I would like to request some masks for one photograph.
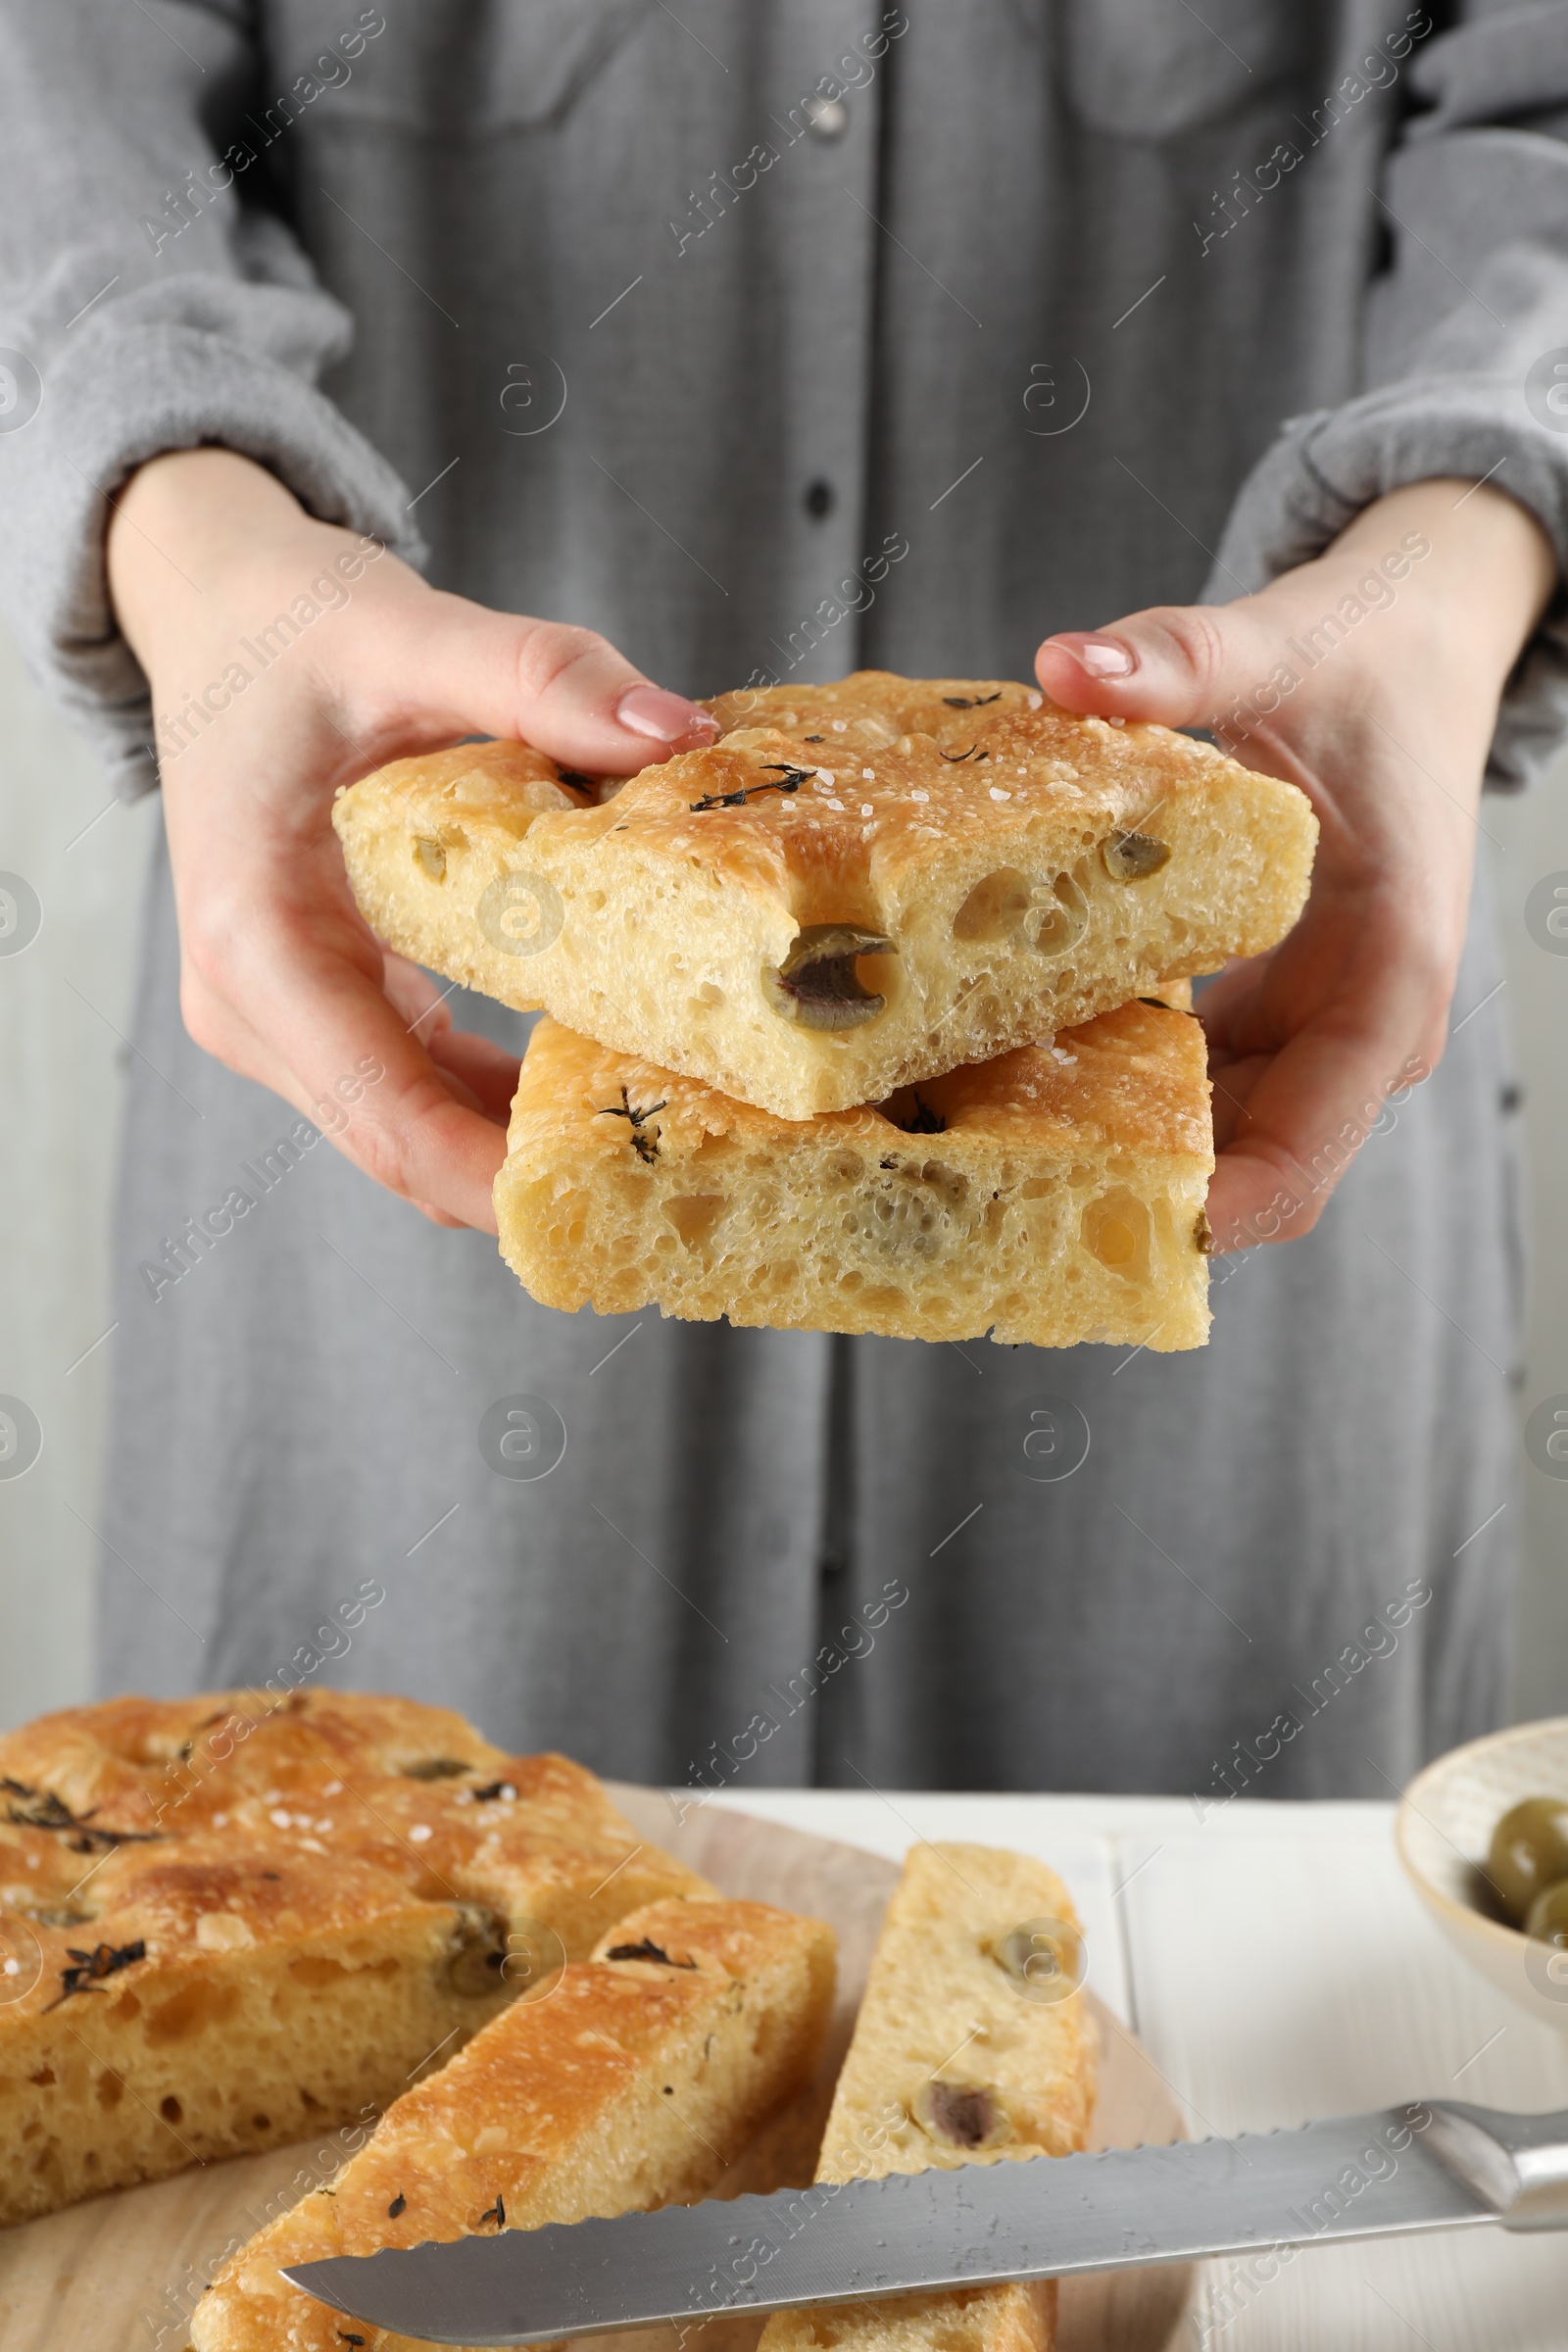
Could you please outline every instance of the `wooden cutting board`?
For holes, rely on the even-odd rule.
[[[167,2181],[113,2193],[0,2233],[0,2352],[185,2352],[187,2312],[225,2250],[329,2175],[340,2152],[328,2134],[324,2140],[193,2169]],[[651,1790],[616,1786],[612,1791],[641,1836],[689,1863],[729,1895],[768,1901],[827,1919],[840,1939],[839,1995],[823,2064],[806,2112],[818,2132],[858,2004],[882,1913],[898,1875],[897,1865],[863,1851],[717,1807],[693,1807],[679,1825],[665,1796]],[[1192,2272],[1175,2265],[1063,2282],[1058,2352],[1168,2352],[1190,2299]],[[1100,2086],[1090,2144],[1096,2148],[1170,2141],[1186,2135],[1170,2091],[1137,2042],[1103,2006],[1089,1996],[1101,2033]],[[685,2352],[753,2352],[761,2322],[734,2318],[685,2335]],[[583,2352],[676,2352],[675,2329],[580,2339]]]

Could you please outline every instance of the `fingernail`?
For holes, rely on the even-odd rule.
[[[637,735],[668,744],[675,749],[696,749],[715,740],[719,727],[710,714],[684,698],[650,684],[638,684],[624,691],[614,708],[616,722]]]
[[[1135,669],[1138,662],[1133,649],[1123,641],[1112,636],[1071,632],[1059,634],[1046,641],[1067,651],[1091,676],[1102,678],[1127,676]]]

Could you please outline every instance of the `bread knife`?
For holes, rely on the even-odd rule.
[[[478,2347],[532,2344],[581,2334],[706,2320],[725,2312],[809,2306],[1480,2225],[1522,2231],[1568,2229],[1568,2113],[1517,2116],[1449,2101],[1312,2122],[1299,2129],[1081,2155],[995,2161],[480,2235],[298,2264],[282,2277],[341,2313],[413,2339]]]

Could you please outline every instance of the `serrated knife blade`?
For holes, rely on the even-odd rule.
[[[415,2339],[475,2347],[515,2345],[710,2317],[731,2310],[799,2307],[1282,2247],[1500,2223],[1512,2229],[1568,2228],[1568,2114],[1521,2118],[1444,2101],[1314,2122],[1297,2130],[1083,2155],[996,2162],[535,2228],[293,2265],[282,2276],[339,2312]]]

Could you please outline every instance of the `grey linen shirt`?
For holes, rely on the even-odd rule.
[[[36,675],[97,737],[123,791],[154,781],[146,687],[109,611],[101,557],[107,496],[152,452],[219,441],[270,465],[312,512],[376,536],[476,599],[599,626],[654,676],[687,692],[881,664],[915,672],[1027,675],[1039,637],[1153,603],[1241,595],[1320,550],[1369,499],[1434,473],[1492,477],[1568,552],[1568,439],[1553,366],[1568,358],[1568,7],[1207,0],[999,0],[872,9],[838,0],[396,0],[333,10],[303,0],[0,0],[0,465],[6,607]],[[143,1268],[288,1122],[270,1099],[197,1055],[179,1030],[167,872],[156,875],[137,1044],[204,1115],[183,1125],[155,1078],[134,1080],[120,1220],[116,1438],[105,1508],[110,1543],[169,1598],[167,1618],[106,1559],[106,1673],[170,1688],[217,1673],[262,1677],[358,1576],[384,1575],[390,1595],[340,1671],[469,1705],[499,1737],[558,1740],[621,1771],[683,1777],[711,1750],[720,1774],[1008,1786],[1206,1787],[1233,1745],[1297,1708],[1266,1776],[1276,1793],[1369,1789],[1496,1713],[1508,1623],[1503,1527],[1453,1553],[1508,1491],[1518,1279],[1496,1007],[1470,1021],[1438,1075],[1370,1146],[1314,1236],[1226,1268],[1211,1349],[1189,1360],[948,1348],[554,1316],[521,1298],[482,1239],[432,1234],[325,1151],[297,1163],[227,1241],[156,1294]],[[1520,783],[1555,747],[1568,714],[1568,629],[1555,607],[1518,665],[1494,752],[1494,781]],[[570,1442],[546,1481],[499,1477],[475,1442],[486,1409],[513,1392],[543,1398]],[[1095,1440],[1070,1478],[1032,1483],[1013,1462],[1016,1415],[1046,1393]],[[1359,1642],[1328,1729],[1292,1692]],[[1385,1663],[1364,1637],[1410,1585],[1427,1592]],[[865,1657],[848,1640],[890,1584],[905,1594]],[[725,1740],[768,1707],[781,1719],[739,1763]],[[1493,974],[1478,932],[1460,993],[1479,1005]],[[372,1318],[358,1281],[392,1298],[413,1339]],[[496,1008],[469,1004],[468,1024],[516,1034]],[[810,1698],[779,1697],[815,1655]]]

